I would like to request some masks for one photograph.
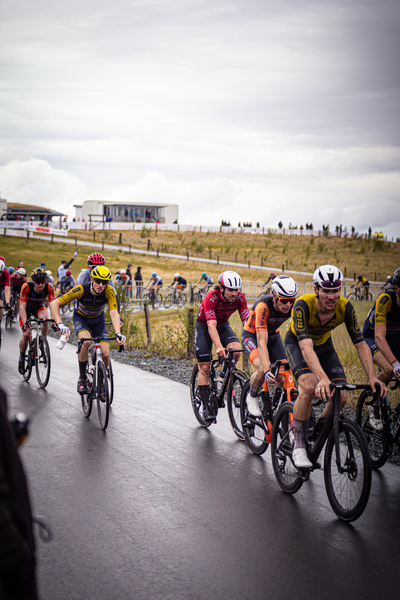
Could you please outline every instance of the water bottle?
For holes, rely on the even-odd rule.
[[[393,422],[396,422],[398,420],[400,413],[400,403],[398,403],[398,404],[395,408],[393,415]]]
[[[94,365],[90,365],[88,369],[88,380],[91,385],[93,382],[94,374],[95,370],[95,366]]]
[[[67,338],[66,334],[62,334],[58,341],[56,345],[57,348],[61,350],[63,349],[67,342]]]
[[[218,394],[220,394],[223,387],[225,376],[225,371],[221,371],[221,372],[217,381],[217,390]]]

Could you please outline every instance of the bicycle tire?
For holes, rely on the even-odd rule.
[[[300,475],[292,460],[293,447],[294,443],[294,436],[292,424],[294,403],[288,401],[283,403],[278,411],[273,424],[271,440],[271,455],[273,468],[277,482],[283,491],[290,494],[296,493],[302,487],[303,481]]]
[[[36,376],[40,387],[44,389],[47,385],[49,381],[51,368],[51,363],[50,350],[48,342],[46,338],[42,335],[37,338],[37,348],[35,364]]]
[[[109,404],[111,405],[113,401],[114,395],[114,379],[112,365],[111,358],[110,361],[109,366],[107,370],[107,374],[109,385]]]
[[[358,296],[354,292],[349,294],[348,293],[347,299],[351,301],[355,301],[358,300]]]
[[[187,297],[186,293],[182,293],[181,297],[178,296],[178,298],[177,303],[179,307],[184,307],[187,302]]]
[[[93,403],[92,392],[92,385],[89,381],[88,372],[88,365],[86,368],[86,379],[88,392],[87,394],[83,394],[81,395],[81,399],[82,409],[85,417],[88,418],[90,417],[92,410]]]
[[[334,438],[334,429],[331,430],[326,444],[324,464],[324,476],[327,495],[332,508],[336,515],[341,519],[348,522],[354,521],[360,517],[366,506],[369,498],[371,485],[371,463],[367,444],[363,432],[357,424],[347,418],[339,422],[339,441],[341,464],[347,470],[339,474],[336,462],[336,452]]]
[[[144,293],[141,299],[141,306],[144,306],[146,304],[151,304],[150,299],[150,295],[148,293]]]
[[[99,423],[102,430],[105,430],[107,427],[109,419],[109,406],[110,408],[108,393],[108,387],[107,374],[106,369],[104,363],[100,360],[97,364],[97,408]]]
[[[174,294],[170,293],[166,295],[164,302],[164,307],[167,309],[171,307],[173,302],[173,295]]]
[[[29,381],[30,378],[32,373],[33,362],[32,351],[33,353],[32,344],[30,340],[29,339],[28,352],[27,354],[25,351],[25,365],[24,369],[23,378],[25,381]]]
[[[13,310],[7,311],[5,321],[5,329],[11,329],[13,323],[13,319],[15,314],[14,309]]]
[[[246,399],[250,386],[250,380],[247,380],[243,388],[241,398],[240,409],[242,424],[243,434],[247,445],[252,452],[257,455],[263,454],[267,449],[269,445],[265,435],[265,431],[261,422],[261,418],[250,415],[248,411]]]
[[[232,374],[233,380],[233,387],[232,389],[231,379],[229,379],[227,390],[227,402],[228,416],[235,435],[242,441],[246,440],[243,432],[241,416],[241,399],[244,386],[248,380],[247,376],[242,370],[237,370]]]
[[[386,462],[392,451],[392,446],[390,432],[387,435],[387,425],[385,422],[383,431],[378,431],[369,425],[369,415],[368,406],[366,406],[366,402],[372,399],[373,395],[372,390],[363,390],[358,399],[356,410],[356,423],[359,425],[363,432],[368,446],[372,467],[377,468],[381,468]]]
[[[200,396],[198,388],[198,363],[196,363],[193,368],[191,376],[190,385],[190,389],[191,403],[194,414],[198,422],[202,427],[206,428],[210,426],[211,422],[205,420],[203,415],[204,409]]]

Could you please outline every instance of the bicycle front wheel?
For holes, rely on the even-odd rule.
[[[296,493],[302,486],[303,480],[294,464],[292,459],[294,442],[293,421],[293,411],[294,403],[290,402],[284,402],[280,408],[274,420],[271,439],[271,455],[273,467],[276,479],[282,490],[291,494]]]
[[[178,296],[178,298],[177,302],[178,306],[182,307],[186,304],[187,300],[187,296],[186,293],[182,293],[181,297]]]
[[[269,444],[268,443],[265,435],[265,431],[262,422],[262,417],[255,417],[249,413],[246,400],[250,387],[250,380],[247,380],[242,390],[240,408],[243,434],[247,445],[254,454],[259,455],[263,454],[267,449]]]
[[[365,438],[359,426],[346,418],[339,423],[339,448],[340,472],[337,462],[334,434],[333,428],[328,438],[325,451],[324,472],[325,486],[329,501],[333,510],[340,519],[349,522],[353,521],[360,517],[366,506],[369,498],[371,483],[371,463]]]
[[[203,404],[201,400],[200,393],[198,387],[198,376],[199,372],[198,368],[198,364],[196,363],[193,368],[191,376],[190,385],[190,392],[192,408],[195,416],[197,420],[201,426],[206,428],[210,426],[211,422],[204,419],[204,409]]]
[[[92,410],[93,401],[92,396],[92,386],[90,382],[89,383],[88,370],[88,366],[86,369],[86,379],[88,392],[87,394],[83,394],[81,395],[81,399],[82,409],[85,417],[88,418],[90,417]]]
[[[112,404],[114,395],[114,381],[112,365],[111,359],[110,358],[109,368],[108,366],[107,372],[108,384],[109,402],[110,406]]]
[[[32,344],[30,340],[29,341],[28,351],[25,354],[25,360],[23,378],[26,382],[27,381],[29,380],[31,376],[34,359],[33,358],[33,353]]]
[[[13,311],[9,311],[6,313],[5,326],[6,330],[9,329],[11,329],[13,321],[14,316],[14,312]],[[1,337],[1,333],[0,335]]]
[[[173,302],[173,295],[174,294],[170,293],[168,294],[167,294],[164,301],[164,305],[166,309],[170,308]]]
[[[369,450],[372,468],[381,468],[386,462],[387,458],[391,455],[392,447],[390,432],[387,434],[385,422],[383,431],[378,431],[369,424],[369,411],[366,402],[371,400],[373,396],[372,390],[363,390],[358,400],[356,411],[356,421],[362,430],[364,434]]]
[[[232,384],[231,379],[229,379],[227,390],[227,406],[229,419],[233,430],[235,434],[240,440],[244,441],[245,437],[243,432],[241,416],[241,408],[240,410],[242,393],[248,378],[244,372],[240,370],[237,370],[232,373],[233,385]]]
[[[355,301],[358,300],[358,295],[355,293],[350,293],[349,295],[348,293],[347,299],[351,301]]]
[[[109,406],[108,387],[107,374],[105,366],[103,362],[99,361],[97,365],[98,372],[97,375],[97,403],[98,417],[101,428],[103,431],[107,428],[109,417]]]
[[[47,339],[43,336],[39,336],[37,344],[37,349],[35,365],[36,373],[37,380],[41,388],[45,388],[49,381],[51,365],[50,350],[49,345]]]

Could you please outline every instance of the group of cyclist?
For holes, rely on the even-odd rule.
[[[392,288],[380,294],[369,314],[361,332],[353,304],[341,295],[343,273],[334,265],[324,265],[316,269],[313,276],[314,292],[298,297],[298,285],[290,276],[282,275],[272,278],[271,293],[260,296],[249,311],[245,296],[241,293],[242,279],[235,271],[225,271],[219,276],[217,285],[207,293],[199,309],[195,330],[195,351],[199,369],[198,386],[206,422],[215,420],[208,409],[209,375],[213,343],[218,357],[225,357],[225,349],[240,349],[239,339],[229,324],[229,318],[237,309],[243,324],[241,339],[243,347],[255,369],[250,379],[250,387],[246,402],[249,413],[256,417],[262,415],[258,399],[259,388],[265,382],[283,386],[283,378],[278,375],[275,381],[270,365],[278,360],[287,360],[298,385],[299,393],[294,406],[294,444],[293,461],[298,468],[310,468],[312,465],[307,456],[306,443],[312,400],[315,396],[326,403],[322,416],[327,417],[331,408],[330,383],[346,383],[346,375],[332,341],[331,332],[343,322],[374,392],[379,380],[381,397],[385,397],[387,390],[386,385],[393,376],[400,378],[400,269],[395,270]],[[383,428],[378,405],[369,407],[371,426],[378,430]],[[279,332],[280,326],[290,319],[283,343]],[[379,378],[375,376],[373,361],[380,368]],[[342,391],[342,406],[347,402],[347,392]]]

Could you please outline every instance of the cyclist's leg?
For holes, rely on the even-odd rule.
[[[346,383],[347,381],[343,367],[331,340],[328,340],[327,342],[319,347],[315,348],[316,353],[319,359],[319,361],[324,371],[330,380],[335,384]],[[331,398],[326,405],[322,413],[322,417],[327,417],[331,410],[332,406],[332,402]],[[341,397],[342,407],[344,407],[347,401],[348,394],[347,390],[342,390]]]
[[[374,339],[365,336],[363,331],[364,338],[371,351],[374,363],[378,366],[381,372],[377,378],[387,385],[394,375],[392,366],[379,349]],[[386,337],[386,341],[397,360],[400,360],[400,336],[395,334],[391,336]]]
[[[204,418],[207,420],[210,416],[207,402],[210,382],[209,381],[210,363],[212,356],[212,342],[208,332],[207,324],[203,324],[197,321],[195,328],[195,335],[194,340],[196,357],[198,361],[198,388],[204,411]]]
[[[86,369],[88,361],[88,351],[90,342],[84,342],[78,355],[79,375],[77,387],[78,393],[83,394],[87,392],[86,377]],[[78,338],[91,338],[91,327],[87,323],[83,316],[78,314],[75,310],[73,317],[73,325]]]
[[[46,319],[50,318],[48,309],[44,306],[38,310],[37,315],[39,319]],[[43,323],[41,328],[41,332],[44,337],[47,337],[49,325],[49,323]]]
[[[250,379],[249,393],[247,395],[246,401],[247,407],[251,415],[261,417],[262,415],[258,399],[258,391],[264,379],[264,374],[259,356],[259,351],[257,345],[257,340],[256,335],[243,329],[242,332],[242,344],[251,363],[252,363],[256,370],[251,376]]]
[[[20,374],[23,374],[25,369],[25,356],[28,345],[31,332],[31,328],[24,332],[22,330],[23,323],[21,317],[19,323],[21,328],[22,334],[19,344],[19,348],[20,354],[18,364],[18,370]],[[28,320],[32,313],[27,309],[26,312]]]

